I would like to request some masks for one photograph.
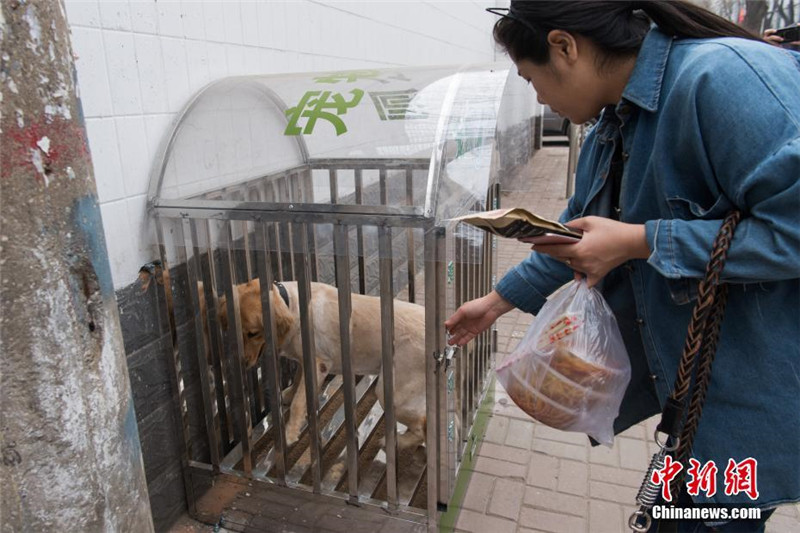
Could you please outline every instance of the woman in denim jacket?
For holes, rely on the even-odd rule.
[[[490,294],[462,305],[446,322],[451,344],[464,344],[514,307],[536,314],[548,295],[575,276],[598,286],[615,313],[631,359],[633,375],[614,428],[617,433],[659,412],[674,382],[697,289],[715,237],[727,212],[737,208],[743,215],[730,248],[723,278],[731,287],[706,402],[690,456],[704,464],[713,460],[718,469],[716,494],[693,496],[694,503],[759,507],[763,509],[761,522],[728,522],[720,531],[762,531],[771,508],[800,498],[800,55],[769,45],[735,25],[699,7],[683,2],[524,2],[515,0],[494,26],[495,40],[506,49],[522,77],[532,83],[540,100],[578,125],[600,115],[600,120],[587,137],[577,167],[576,190],[560,220],[585,232],[579,244],[536,246],[529,257],[506,274]],[[753,491],[725,494],[723,473],[731,460],[740,462],[748,458],[757,460],[757,499]],[[704,531],[703,523],[680,522],[680,531]],[[620,180],[607,179],[613,159],[622,169]]]

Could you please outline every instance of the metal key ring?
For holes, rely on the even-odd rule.
[[[668,447],[667,443],[670,437],[668,434],[666,439],[663,444],[659,439],[659,435],[660,431],[656,429],[654,433],[654,438],[655,442],[659,445],[659,447],[669,452],[677,450],[680,444],[680,438],[675,436],[675,443],[672,447]]]
[[[649,529],[652,523],[652,519],[646,511],[640,509],[636,511],[629,517],[628,524],[631,530],[635,531],[638,533],[646,533]],[[644,518],[644,525],[639,525],[639,520],[640,516]]]

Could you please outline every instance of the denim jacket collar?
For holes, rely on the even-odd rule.
[[[639,51],[634,68],[622,95],[623,101],[616,106],[609,106],[604,109],[597,132],[600,143],[604,143],[615,138],[619,127],[628,115],[622,108],[628,105],[625,101],[630,102],[649,112],[654,112],[658,109],[664,74],[672,43],[672,38],[662,32],[654,25],[645,38]]]
[[[653,27],[646,36],[640,49],[633,72],[623,92],[623,98],[651,112],[655,112],[658,108],[664,74],[673,38],[661,32],[657,27]]]

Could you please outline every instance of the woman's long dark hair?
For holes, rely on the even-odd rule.
[[[539,65],[549,62],[549,49],[546,38],[550,30],[559,29],[586,37],[600,48],[605,60],[628,57],[636,54],[652,21],[665,33],[680,38],[737,37],[761,41],[760,37],[705,9],[685,1],[606,1],[594,0],[572,1],[536,1],[512,0],[509,14],[496,21],[493,32],[495,41],[506,50],[513,60],[527,59]]]

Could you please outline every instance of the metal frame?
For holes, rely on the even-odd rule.
[[[319,160],[190,200],[153,200],[161,242],[165,243],[165,223],[176,227],[173,245],[179,249],[176,262],[186,262],[197,354],[192,354],[198,363],[209,455],[205,458],[193,455],[187,402],[179,399],[185,441],[184,460],[190,509],[195,509],[194,476],[233,476],[266,484],[310,491],[321,496],[334,496],[427,522],[431,532],[437,528],[439,512],[446,508],[479,401],[483,395],[492,355],[488,332],[458,351],[447,347],[442,323],[455,306],[491,290],[494,240],[487,238],[480,253],[456,246],[453,228],[437,227],[428,212],[431,191],[426,193],[428,207],[388,205],[387,170],[405,171],[406,202],[413,204],[413,170],[435,171],[440,162],[423,160]],[[382,327],[381,353],[386,405],[385,413],[377,402],[361,425],[355,417],[356,406],[376,379],[356,381],[350,362],[351,275],[357,270],[358,292],[366,293],[365,227],[377,227],[381,323],[394,326],[394,279],[393,236],[406,232],[408,300],[413,301],[418,267],[414,257],[417,245],[423,248],[425,322],[427,429],[426,456],[427,510],[409,507],[410,495],[400,493],[398,485],[395,412],[393,407],[394,327]],[[304,368],[314,369],[313,326],[309,309],[310,283],[318,277],[316,227],[332,225],[335,283],[338,287],[343,375],[330,383],[323,399],[341,388],[345,403],[324,428],[318,418],[321,406],[313,371],[304,372],[307,406],[310,459],[302,464],[289,465],[282,409],[266,409],[266,400],[272,406],[281,405],[281,377],[269,291],[274,278],[298,281]],[[235,284],[246,281],[243,277],[260,279],[265,345],[256,376],[244,369],[244,350]],[[376,500],[370,495],[379,480],[369,477],[376,464],[363,473],[368,481],[359,486],[359,453],[381,417],[385,420],[387,500]],[[338,195],[338,172],[353,170],[356,202],[363,201],[362,172],[377,169],[380,205],[341,204]],[[335,490],[340,481],[322,468],[322,451],[342,426],[347,444],[338,458],[347,465],[347,493]],[[331,205],[305,203],[311,169],[329,171]],[[175,380],[182,392],[184,380],[177,339],[174,344]],[[224,295],[231,327],[224,331],[216,315]],[[271,450],[263,457],[257,450],[263,439],[271,439]],[[351,262],[351,233],[355,233],[357,266]],[[166,244],[161,245],[164,268],[170,269]],[[175,309],[170,305],[170,323],[176,340]],[[458,262],[457,275],[449,280],[448,269]],[[415,241],[412,231],[422,229],[423,241]],[[496,187],[489,194],[489,207],[496,200]],[[201,298],[208,311],[204,317],[199,311]],[[237,234],[247,244],[235,244]],[[461,439],[453,438],[459,425]]]
[[[148,209],[153,209],[158,199],[158,195],[162,187],[164,176],[166,172],[167,156],[170,152],[180,128],[172,127],[170,136],[163,139],[158,151],[158,155],[155,159],[151,175],[156,176],[156,180],[151,179],[148,190],[147,199]],[[231,77],[209,83],[194,95],[173,121],[173,125],[180,125],[211,89],[220,85],[234,84],[243,77]],[[279,111],[285,116],[286,106],[282,99],[273,91],[267,87],[258,85],[257,89],[262,92]],[[303,162],[309,162],[309,153],[303,136],[294,136]]]

